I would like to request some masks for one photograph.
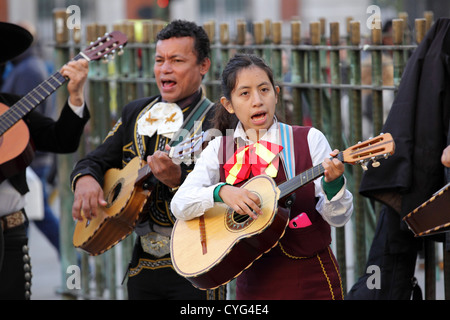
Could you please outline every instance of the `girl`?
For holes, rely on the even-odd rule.
[[[280,124],[274,114],[280,89],[274,83],[272,72],[262,59],[253,55],[238,54],[229,61],[222,74],[222,86],[223,96],[216,112],[215,127],[225,134],[212,140],[202,153],[195,166],[175,195],[171,203],[172,212],[179,219],[187,220],[200,216],[217,202],[222,201],[240,215],[246,214],[256,220],[261,213],[259,197],[247,189],[239,188],[247,179],[259,174],[270,174],[278,185],[287,179],[286,159],[280,151],[287,146],[282,146],[280,135]],[[337,155],[337,150],[332,151],[324,135],[316,129],[308,127],[292,126],[293,150],[296,175],[322,163],[325,170],[324,177],[295,190],[295,200],[290,209],[291,222],[277,245],[258,259],[236,279],[236,299],[343,299],[343,295],[337,262],[329,246],[331,242],[331,233],[330,226],[342,226],[348,221],[353,210],[351,193],[345,188],[346,182],[343,176],[344,164],[337,159],[328,157]],[[241,173],[232,168],[242,147],[258,142],[265,145],[272,155],[267,165]],[[230,145],[236,153],[228,152]],[[233,129],[233,135],[224,135]],[[279,201],[279,206],[284,205]]]

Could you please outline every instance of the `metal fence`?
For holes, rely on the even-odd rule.
[[[382,34],[381,28],[373,28],[369,36],[361,36],[361,23],[349,18],[345,27],[333,22],[327,24],[323,18],[308,25],[308,37],[302,37],[302,21],[291,21],[289,35],[282,34],[283,23],[269,21],[249,23],[237,21],[237,33],[231,36],[229,25],[210,22],[204,25],[212,44],[212,68],[203,81],[207,96],[216,101],[220,96],[219,76],[226,62],[235,52],[252,52],[263,57],[273,69],[275,78],[282,90],[278,110],[281,117],[289,124],[310,124],[324,132],[333,148],[343,150],[369,137],[379,134],[401,79],[403,69],[409,56],[434,21],[432,13],[426,11],[425,18],[416,19],[414,28],[408,28],[407,15],[401,13],[398,19],[392,20],[392,30]],[[65,284],[67,266],[72,265],[81,265],[82,284],[81,290],[62,289],[65,296],[99,299],[117,299],[126,298],[126,288],[121,284],[132,250],[134,235],[130,236],[112,249],[97,257],[90,257],[72,247],[73,223],[70,212],[73,199],[68,178],[74,162],[100,143],[119,116],[123,106],[133,99],[158,93],[153,73],[153,55],[155,51],[155,36],[165,23],[158,21],[127,21],[113,26],[115,30],[123,31],[128,37],[128,43],[123,54],[106,63],[92,62],[90,66],[89,83],[89,104],[92,115],[81,147],[77,154],[59,157],[62,250],[61,254],[63,282]],[[350,223],[346,227],[333,229],[333,247],[340,265],[344,291],[348,290],[358,277],[366,272],[365,266],[377,219],[378,207],[359,195],[358,190],[363,170],[358,166],[348,166],[345,173],[354,197],[354,214]],[[81,30],[55,30],[55,52],[58,66],[64,64],[74,54],[107,31],[105,26],[92,24],[86,27],[83,41]],[[426,244],[426,285],[425,298],[435,299],[436,265],[436,250],[433,241]],[[55,20],[64,18],[65,12],[55,12]],[[66,97],[62,89],[58,94],[61,103]],[[391,44],[382,43],[389,38],[393,39]]]

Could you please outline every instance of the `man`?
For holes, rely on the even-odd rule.
[[[26,180],[26,170],[23,169],[14,174],[9,174],[0,184],[0,299],[30,299],[31,273],[27,246],[28,242],[26,231],[28,222],[24,208],[25,201],[24,196],[28,191]],[[23,117],[30,133],[30,137],[36,150],[59,153],[68,153],[73,152],[77,149],[85,125],[89,117],[89,113],[84,103],[84,84],[88,73],[87,61],[81,60],[77,62],[71,62],[64,66],[59,72],[70,80],[67,86],[70,97],[61,112],[59,119],[55,121],[34,110]],[[2,38],[8,45],[0,51],[0,65],[5,63],[22,53],[31,45],[33,38],[29,32],[18,26],[10,23],[0,22],[0,33]],[[0,93],[0,103],[7,106],[13,106],[21,97],[6,93]],[[3,134],[6,138],[8,130]],[[1,149],[1,153],[9,151]]]
[[[100,146],[77,163],[72,173],[72,185],[74,192],[74,199],[72,214],[75,219],[90,219],[98,214],[99,208],[106,205],[102,189],[103,178],[106,171],[111,168],[121,168],[137,156],[147,161],[152,173],[151,181],[153,188],[135,231],[138,235],[130,265],[127,287],[129,299],[195,299],[216,298],[216,291],[202,291],[193,287],[190,282],[175,272],[170,259],[169,239],[175,218],[170,211],[170,201],[177,187],[181,185],[190,169],[185,163],[175,164],[164,150],[174,134],[181,129],[189,130],[183,125],[170,128],[168,120],[186,121],[200,107],[205,108],[205,116],[195,117],[196,120],[203,120],[202,130],[206,130],[210,127],[208,119],[212,118],[211,103],[203,95],[201,87],[202,79],[210,67],[210,45],[208,37],[203,29],[192,22],[177,20],[167,25],[157,36],[156,50],[154,64],[154,72],[160,95],[135,100],[124,107],[121,117]],[[156,117],[164,110],[170,110],[161,118]],[[154,123],[164,123],[163,127],[155,127]]]
[[[22,96],[26,95],[41,83],[49,78],[49,74],[47,65],[40,55],[40,45],[36,28],[31,24],[27,22],[21,22],[17,24],[24,28],[32,34],[34,40],[31,46],[24,52],[10,61],[11,70],[7,75],[1,88],[1,92],[6,92]],[[42,220],[33,220],[32,216],[30,218],[55,249],[58,255],[60,254],[59,245],[59,219],[54,213],[49,202],[50,191],[48,185],[56,169],[56,155],[52,153],[37,151],[30,166],[40,179],[42,186],[44,210],[44,215]],[[53,118],[55,114],[55,106],[50,97],[38,105],[36,108],[40,113]]]
[[[402,218],[431,197],[433,193],[446,184],[445,169],[445,150],[449,142],[450,103],[449,78],[450,32],[450,18],[440,18],[434,23],[407,62],[399,89],[382,131],[392,133],[396,146],[395,154],[384,161],[380,167],[374,170],[370,169],[364,174],[359,193],[383,204],[381,209],[366,266],[377,265],[381,269],[380,289],[368,289],[367,283],[370,273],[363,274],[348,293],[346,299],[359,299],[400,300],[421,299],[422,295],[414,276],[418,251],[422,250],[424,238],[414,236]],[[444,234],[427,237],[427,239],[444,241]]]

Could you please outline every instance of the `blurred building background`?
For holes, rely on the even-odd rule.
[[[363,27],[372,13],[367,9],[372,5],[379,6],[382,20],[386,21],[393,18],[400,12],[407,12],[412,26],[415,18],[421,17],[424,11],[433,11],[435,18],[450,16],[450,1],[446,0],[300,0],[93,0],[0,0],[0,21],[18,22],[24,20],[32,23],[38,27],[41,39],[45,42],[52,40],[53,34],[52,22],[53,10],[57,8],[66,8],[72,5],[77,5],[81,10],[81,26],[94,22],[109,26],[122,20],[129,19],[154,19],[169,20],[177,18],[192,20],[200,24],[213,20],[217,23],[229,23],[232,27],[238,19],[247,21],[250,29],[252,21],[262,21],[266,19],[274,21],[283,21],[285,29],[289,28],[289,21],[293,19],[301,20],[304,27],[302,31],[307,35],[309,22],[322,18],[329,21],[344,23],[347,17],[351,17],[355,20],[360,20]],[[362,33],[370,31],[366,28],[361,30]]]

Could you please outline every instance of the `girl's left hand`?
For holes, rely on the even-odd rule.
[[[336,179],[341,176],[344,172],[344,165],[341,161],[336,158],[334,158],[338,155],[339,151],[340,150],[335,149],[330,154],[330,156],[334,157],[331,159],[327,158],[325,158],[323,163],[322,164],[325,170],[324,175],[325,182],[330,182]]]

